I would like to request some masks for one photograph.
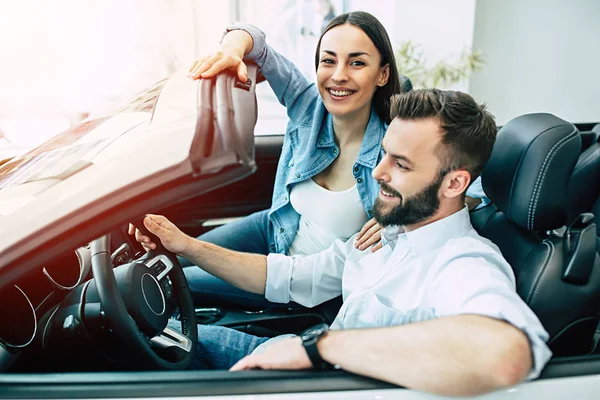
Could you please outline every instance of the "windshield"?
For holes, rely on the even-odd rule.
[[[89,165],[94,156],[104,149],[108,144],[131,128],[131,124],[139,123],[140,117],[130,119],[130,124],[124,123],[121,130],[115,130],[116,126],[106,126],[105,124],[111,117],[103,117],[82,122],[73,128],[66,131],[22,156],[17,157],[0,167],[0,190],[7,187],[47,179],[64,179]],[[145,113],[152,115],[159,95],[167,80],[167,78],[155,83],[136,95],[135,99],[127,105],[116,111],[115,115],[121,113]]]
[[[83,171],[97,164],[105,164],[102,168],[95,172],[89,172],[90,176],[98,176],[98,186],[107,190],[110,185],[117,185],[123,174],[118,175],[110,169],[119,166],[126,168],[128,161],[134,158],[145,157],[141,150],[148,146],[159,149],[173,146],[182,151],[174,151],[170,154],[178,161],[188,153],[194,130],[197,111],[197,84],[180,73],[155,83],[135,96],[135,99],[108,116],[85,121],[53,138],[22,156],[17,157],[0,166],[0,217],[7,216],[22,208],[58,184],[70,182]],[[160,162],[154,162],[151,167],[130,171],[132,175],[127,181],[139,179],[162,165],[169,165],[172,160],[168,157],[163,157]],[[156,145],[153,141],[170,140],[163,135],[179,135],[182,140],[163,145]],[[73,183],[62,188],[72,193],[83,190],[83,185]],[[186,118],[190,119],[184,130],[176,122]],[[130,155],[139,149],[140,153]],[[164,129],[168,125],[173,129]],[[156,150],[146,150],[150,153]],[[111,182],[104,182],[107,178]]]

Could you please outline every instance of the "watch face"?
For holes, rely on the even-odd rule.
[[[312,338],[318,337],[325,333],[328,329],[329,327],[326,323],[322,323],[309,328],[301,334],[301,337],[303,341],[308,340]]]

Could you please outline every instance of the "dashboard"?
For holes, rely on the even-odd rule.
[[[45,328],[44,324],[48,324],[50,319],[43,320],[44,316],[51,310],[58,305],[68,292],[72,290],[91,277],[91,259],[89,246],[84,246],[64,253],[60,256],[0,292],[0,349],[5,356],[15,356],[23,349],[31,345],[35,338],[43,335]],[[4,365],[0,361],[0,368]]]
[[[90,243],[65,252],[45,262],[31,272],[15,281],[12,285],[4,286],[0,293],[0,372],[12,372],[27,371],[52,372],[68,370],[97,362],[114,361],[106,351],[106,345],[116,348],[112,329],[106,329],[104,316],[93,278]],[[131,266],[134,261],[139,265],[140,257],[146,254],[142,247],[127,233],[127,226],[123,226],[110,232],[111,262],[114,268]],[[169,298],[169,311],[172,306],[172,284],[169,275],[173,265],[166,256],[159,255],[142,262],[161,285],[161,292]],[[129,281],[125,281],[125,286],[129,290]],[[127,308],[131,305],[124,297]]]

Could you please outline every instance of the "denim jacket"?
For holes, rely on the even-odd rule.
[[[280,102],[286,108],[289,119],[277,170],[269,218],[273,226],[274,241],[269,249],[275,253],[286,253],[294,239],[299,225],[300,216],[290,203],[290,192],[292,185],[313,177],[331,165],[341,151],[335,142],[332,117],[326,109],[315,84],[309,81],[294,64],[266,43],[264,32],[252,25],[237,23],[227,28],[226,33],[232,30],[240,29],[249,33],[253,39],[253,48],[244,58],[256,63]],[[371,114],[357,159],[353,166],[353,172],[363,206],[368,216],[372,217],[371,208],[379,193],[379,186],[376,180],[372,178],[371,173],[382,157],[381,145],[387,126],[372,108]],[[470,194],[475,197],[482,196]]]

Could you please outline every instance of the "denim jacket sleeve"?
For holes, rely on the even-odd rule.
[[[315,84],[309,81],[296,66],[294,63],[279,53],[266,43],[266,34],[254,25],[237,23],[228,27],[225,33],[238,29],[244,30],[252,36],[253,44],[252,50],[244,58],[256,63],[282,105],[286,108],[288,116],[291,120],[297,123],[311,120],[313,112],[306,112],[315,108],[319,94]]]

